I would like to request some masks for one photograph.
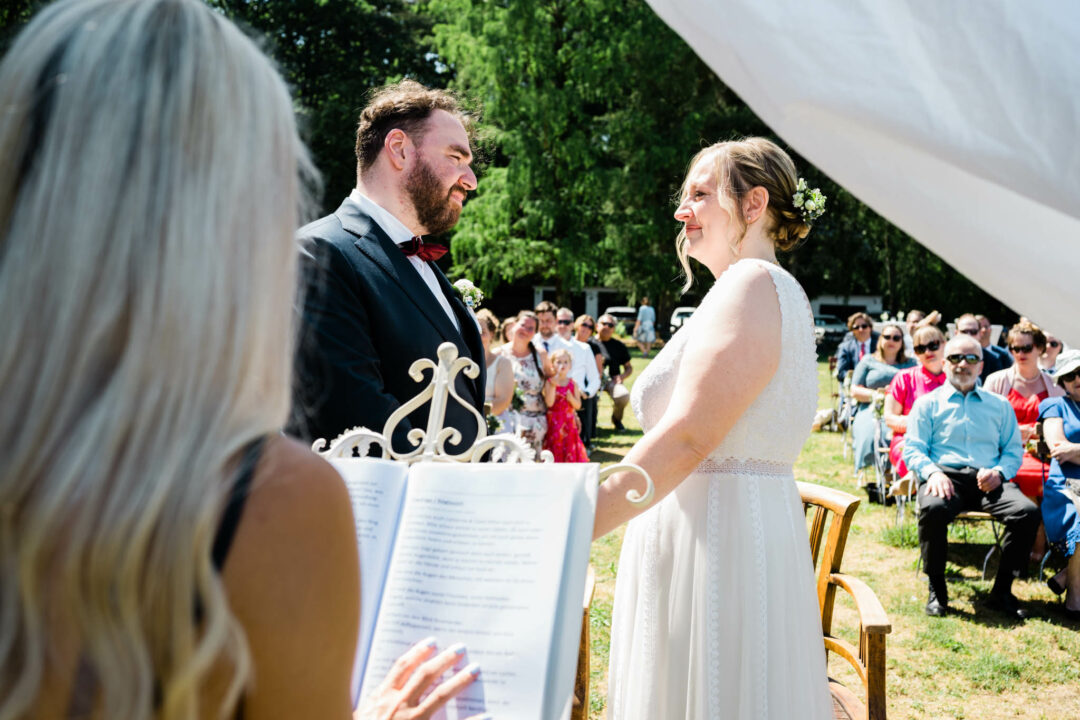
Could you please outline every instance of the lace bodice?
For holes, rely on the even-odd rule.
[[[718,301],[724,285],[738,274],[752,269],[756,264],[767,268],[777,291],[782,319],[781,356],[776,374],[709,458],[716,464],[730,464],[731,460],[753,460],[790,466],[795,461],[809,434],[817,403],[817,367],[812,314],[804,290],[790,274],[775,264],[753,259],[743,259],[733,265],[718,278],[701,303],[702,309]],[[710,332],[703,324],[711,314],[699,311],[689,319],[634,383],[631,393],[631,406],[645,432],[657,424],[666,410],[678,378],[684,348],[688,340],[697,333]]]

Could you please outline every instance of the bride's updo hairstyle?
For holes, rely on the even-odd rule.
[[[718,200],[742,229],[735,243],[736,249],[747,228],[739,198],[754,187],[763,187],[769,195],[766,233],[773,241],[777,250],[786,251],[791,249],[809,234],[810,226],[804,221],[801,211],[792,204],[798,180],[794,163],[786,152],[773,142],[762,137],[751,137],[741,140],[716,143],[698,152],[689,163],[687,176],[680,191],[680,202],[685,198],[690,172],[701,162],[713,162],[719,190]],[[688,255],[688,245],[684,230],[680,230],[676,242],[678,258],[687,278],[684,292],[692,285],[693,277]]]
[[[94,717],[166,720],[229,717],[252,670],[243,630],[231,610],[210,553],[240,452],[254,438],[278,431],[288,415],[298,254],[293,239],[312,169],[295,128],[291,99],[282,78],[252,41],[199,0],[62,0],[42,8],[15,40],[0,66],[0,398],[0,718],[63,717],[73,695],[90,692]],[[214,687],[226,687],[224,708],[199,706],[212,667]]]

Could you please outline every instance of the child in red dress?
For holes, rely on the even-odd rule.
[[[579,389],[569,376],[572,366],[572,356],[568,350],[560,348],[551,353],[549,359],[555,372],[554,376],[547,379],[543,389],[544,398],[547,405],[547,430],[543,443],[543,448],[552,452],[556,462],[588,462],[586,451],[576,424],[576,412],[581,406],[581,394]]]

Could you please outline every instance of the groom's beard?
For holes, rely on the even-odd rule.
[[[438,179],[424,160],[420,158],[406,181],[405,189],[414,207],[419,222],[425,229],[427,235],[439,235],[451,229],[458,221],[461,208],[450,200],[450,195],[457,190],[464,196],[468,193],[462,186],[456,184],[444,192],[441,187]]]

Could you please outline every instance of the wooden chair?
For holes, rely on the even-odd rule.
[[[591,563],[588,567],[583,603],[583,618],[578,662],[574,688],[575,703],[571,712],[570,720],[584,720],[588,717],[590,674],[590,654],[591,650],[590,627],[590,610],[595,588],[595,574]]]
[[[810,549],[816,572],[817,588],[826,655],[831,652],[847,661],[859,677],[863,686],[865,702],[851,690],[831,678],[829,682],[836,719],[886,720],[885,668],[886,648],[886,635],[891,632],[891,623],[875,594],[862,580],[839,572],[851,521],[861,500],[845,492],[799,481],[798,486],[809,522]],[[832,635],[834,601],[837,588],[845,590],[853,599],[859,618],[859,647]]]

